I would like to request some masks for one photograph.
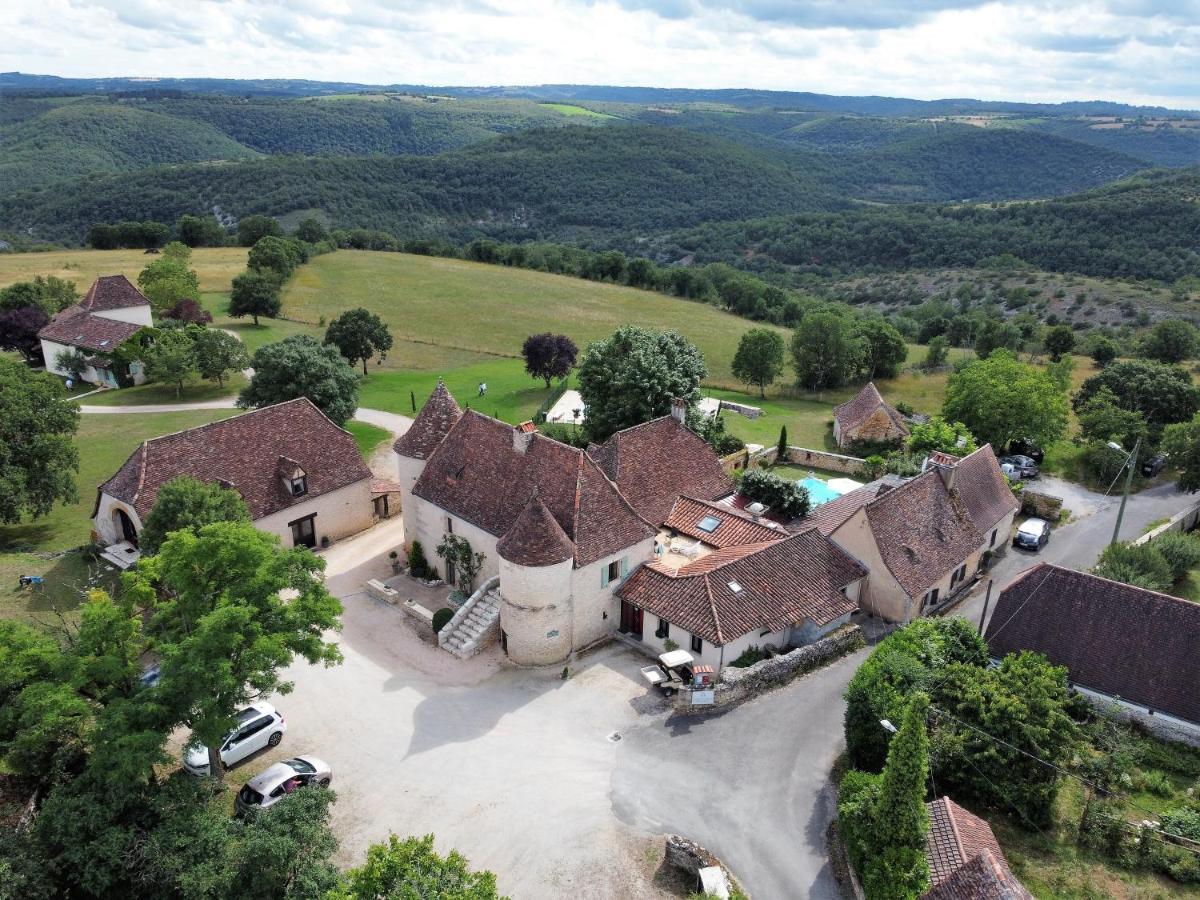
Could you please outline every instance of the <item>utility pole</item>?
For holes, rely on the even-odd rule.
[[[989,579],[985,596],[985,600],[979,623],[978,633],[982,637],[987,616],[988,608],[993,585],[995,579]]]
[[[1131,487],[1133,472],[1135,466],[1140,445],[1140,436],[1135,443],[1134,447],[1127,457],[1126,464],[1128,470],[1121,501],[1110,546],[1118,543],[1119,536],[1127,501]]]

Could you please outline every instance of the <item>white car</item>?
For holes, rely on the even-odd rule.
[[[281,799],[301,787],[312,786],[327,787],[331,781],[331,770],[325,762],[313,756],[299,756],[271,766],[247,783],[238,794],[235,800],[235,809],[241,816],[253,809],[268,809]]]
[[[279,744],[287,727],[284,718],[271,704],[257,700],[239,712],[236,717],[238,724],[222,743],[220,755],[223,765],[227,768],[243,760],[252,754],[268,746],[273,747]],[[188,772],[197,775],[209,775],[208,747],[193,744],[185,749],[183,765]]]

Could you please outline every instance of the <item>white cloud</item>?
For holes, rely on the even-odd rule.
[[[1093,98],[1200,108],[1200,55],[1200,0],[695,0],[204,0],[182,5],[170,0],[5,0],[7,33],[0,69],[71,76],[287,77],[371,83],[476,84],[592,83],[681,87],[749,87],[845,94],[1053,101]]]

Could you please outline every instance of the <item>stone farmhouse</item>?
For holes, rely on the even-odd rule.
[[[960,806],[948,797],[942,797],[926,804],[930,817],[930,828],[926,840],[926,856],[930,871],[931,889],[923,895],[923,900],[1033,900],[1033,896],[1015,877],[989,824]]]
[[[962,458],[940,453],[931,455],[922,474],[897,486],[888,479],[879,480],[815,508],[808,520],[822,533],[868,568],[871,575],[858,601],[862,608],[891,622],[905,623],[936,611],[972,583],[987,555],[1005,546],[1018,505],[989,444]]]
[[[1043,654],[1054,664],[1067,667],[1072,688],[1096,705],[1165,738],[1200,745],[1200,664],[1195,650],[1200,644],[1200,606],[1184,599],[1044,563],[1030,569],[1002,592],[985,634],[991,656],[998,658],[1024,649]]]
[[[318,547],[363,530],[388,513],[387,497],[397,486],[373,479],[350,434],[333,423],[308,398],[299,398],[191,429],[144,441],[113,476],[99,486],[92,518],[95,540],[110,548],[109,554],[127,565],[135,559],[138,536],[163,484],[177,477],[186,475],[206,483],[218,483],[236,490],[246,502],[256,528],[278,535],[285,546]]]
[[[843,449],[857,443],[899,443],[909,435],[909,428],[904,418],[896,409],[885,402],[873,382],[869,382],[853,399],[834,408],[833,434],[838,447]]]
[[[811,518],[786,526],[734,508],[732,482],[707,444],[684,425],[684,406],[677,404],[671,414],[625,430],[584,451],[546,438],[530,423],[513,426],[459,406],[440,382],[406,434],[395,442],[406,540],[419,540],[428,560],[441,569],[433,552],[448,532],[462,536],[485,557],[478,579],[492,588],[498,578],[500,641],[510,658],[521,664],[551,664],[618,631],[655,653],[677,645],[718,669],[754,645],[805,645],[843,624],[860,605],[900,622],[929,611],[975,577],[983,553],[1006,533],[1017,506],[989,448],[965,458],[940,457],[933,470],[888,491],[881,482],[819,508]],[[451,567],[443,576],[452,585],[458,577]]]
[[[87,358],[88,366],[81,376],[82,380],[102,387],[119,388],[123,374],[134,384],[142,384],[146,378],[140,360],[129,360],[127,373],[117,371],[117,364],[111,356],[114,350],[153,325],[151,306],[145,296],[123,275],[98,277],[80,302],[59,313],[38,333],[46,371],[63,376],[70,374],[57,365],[58,354],[73,349],[82,352]]]

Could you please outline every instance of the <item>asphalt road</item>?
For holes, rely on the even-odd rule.
[[[1111,541],[1120,503],[1119,495],[1108,497],[1056,479],[1044,478],[1030,484],[1033,489],[1065,497],[1064,506],[1074,514],[1069,523],[1054,529],[1050,542],[1040,552],[1032,553],[1008,547],[1005,557],[994,564],[990,574],[993,582],[992,602],[988,611],[989,618],[999,591],[1023,572],[1041,562],[1082,570],[1091,568]],[[1142,534],[1150,523],[1170,517],[1195,501],[1196,496],[1179,493],[1173,484],[1162,484],[1130,496],[1122,523],[1121,538],[1127,541]],[[979,623],[987,587],[982,583],[970,596],[953,612]]]
[[[679,833],[700,843],[723,860],[756,900],[841,898],[827,858],[825,832],[836,811],[829,773],[833,763],[844,747],[842,693],[867,651],[863,650],[767,695],[710,718],[652,719],[625,735],[619,746],[613,777],[613,809],[621,820],[642,831]]]

